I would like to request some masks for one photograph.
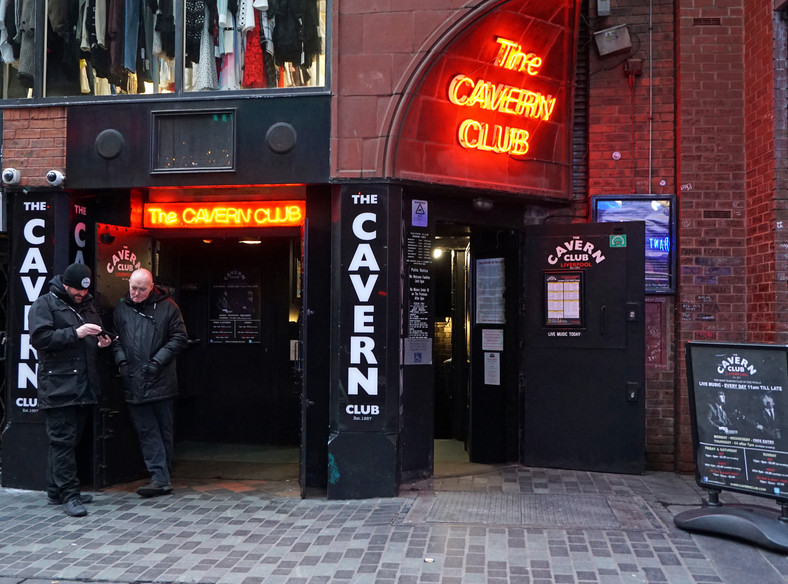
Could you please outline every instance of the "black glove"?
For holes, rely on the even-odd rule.
[[[161,371],[161,365],[154,360],[150,360],[146,367],[146,377],[150,380],[156,379],[160,375]]]
[[[120,375],[124,378],[128,376],[128,362],[126,361],[122,361],[118,366]]]

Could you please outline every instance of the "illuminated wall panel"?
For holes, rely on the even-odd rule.
[[[497,189],[566,199],[570,196],[572,87],[576,43],[575,34],[578,1],[572,0],[549,2],[530,0],[517,0],[498,4],[457,34],[427,69],[402,119],[395,157],[395,174],[401,178]]]

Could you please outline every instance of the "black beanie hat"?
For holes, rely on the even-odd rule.
[[[73,288],[84,290],[90,286],[92,273],[89,267],[81,263],[75,263],[68,266],[63,274],[62,278],[63,284]]]

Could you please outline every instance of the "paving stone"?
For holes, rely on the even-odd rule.
[[[275,489],[231,488],[203,484],[197,489],[185,484],[177,486],[173,497],[143,501],[130,490],[115,489],[97,493],[86,518],[71,518],[47,503],[41,493],[0,488],[0,584],[98,583],[233,584],[425,583],[546,584],[616,584],[624,582],[711,583],[739,583],[717,550],[746,549],[751,581],[783,581],[788,573],[788,557],[734,542],[724,547],[697,543],[710,541],[675,528],[672,516],[704,501],[701,490],[689,478],[662,472],[631,476],[509,466],[481,475],[443,479],[404,486],[400,498],[353,501],[330,501],[272,494]]]

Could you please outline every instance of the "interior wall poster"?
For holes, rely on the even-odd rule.
[[[215,344],[257,344],[261,343],[261,290],[259,269],[248,267],[233,267],[214,274],[210,291],[210,343]]]

